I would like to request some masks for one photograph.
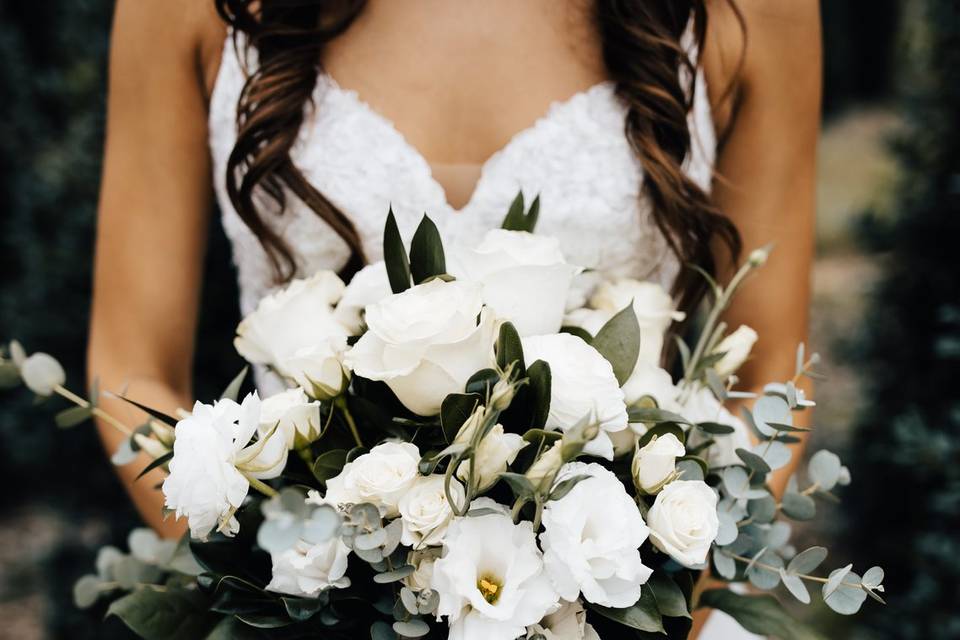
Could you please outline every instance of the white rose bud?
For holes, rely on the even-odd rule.
[[[684,446],[674,434],[668,433],[661,436],[655,436],[643,447],[636,451],[631,468],[634,481],[637,488],[647,494],[652,495],[658,492],[676,476],[676,458],[686,455]]]
[[[413,485],[419,475],[418,467],[421,456],[416,445],[410,443],[386,442],[376,446],[367,453],[346,464],[340,474],[328,480],[325,499],[328,503],[340,505],[348,504],[369,503],[376,505],[385,517],[394,518],[399,515],[398,506],[400,499]]]
[[[313,442],[319,435],[322,425],[320,415],[320,403],[309,399],[302,389],[295,388],[270,396],[261,402],[260,431],[265,434],[276,425],[285,442],[288,449],[301,448]]]
[[[719,529],[719,520],[716,512],[718,499],[715,491],[702,481],[687,481],[677,480],[667,485],[657,496],[647,515],[647,521],[650,531],[650,539],[655,546],[683,566],[690,568],[700,568],[706,561],[707,555]]]
[[[525,475],[532,483],[535,487],[546,489],[549,487],[542,486],[545,482],[553,479],[563,464],[562,452],[562,441],[556,440],[553,445],[541,454],[539,458],[531,465]]]
[[[24,360],[20,368],[20,374],[25,385],[37,395],[45,397],[53,394],[56,387],[64,384],[66,380],[65,371],[58,361],[48,354],[40,352],[31,355]]]
[[[447,500],[445,488],[445,479],[443,475],[433,475],[425,477],[418,477],[399,501],[398,508],[402,523],[401,543],[411,547],[432,546],[442,544],[448,525],[453,516],[452,508]],[[450,485],[451,494],[459,507],[465,500],[464,488],[453,480]]]
[[[528,444],[519,434],[505,433],[502,425],[496,423],[482,439],[474,454],[473,459],[460,465],[456,474],[463,482],[468,482],[471,466],[475,464],[474,477],[478,492],[484,492],[496,483],[500,474],[506,471],[509,465],[513,463],[521,449]],[[471,416],[461,429],[455,440],[456,443],[465,443],[470,441],[481,422]],[[482,415],[484,409],[478,408],[474,415]]]
[[[713,367],[721,378],[728,377],[739,369],[747,359],[758,337],[758,333],[748,326],[743,325],[727,336],[719,343],[714,352],[724,354]]]

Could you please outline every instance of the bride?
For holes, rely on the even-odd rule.
[[[244,314],[279,281],[325,268],[351,275],[365,262],[380,259],[384,215],[391,204],[407,241],[423,211],[430,212],[448,243],[474,239],[498,224],[517,189],[542,198],[541,230],[557,237],[568,260],[603,274],[652,280],[672,289],[680,306],[689,312],[703,293],[702,278],[687,263],[724,277],[738,248],[777,243],[772,259],[729,311],[730,325],[749,324],[765,337],[743,375],[744,389],[754,381],[780,379],[792,370],[792,350],[805,338],[813,223],[814,157],[819,120],[820,60],[818,3],[814,0],[523,0],[119,0],[114,25],[106,151],[99,224],[89,366],[107,388],[121,388],[150,405],[170,409],[191,404],[190,367],[208,219],[215,193],[235,256]],[[150,481],[132,482],[140,466],[120,470],[144,519],[170,536],[180,533],[177,523],[160,521],[161,497]],[[743,631],[725,631],[714,616],[701,638],[751,637]],[[112,430],[101,432],[108,450],[119,445]]]

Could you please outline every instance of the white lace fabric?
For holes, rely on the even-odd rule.
[[[656,281],[669,289],[680,267],[650,215],[650,203],[640,196],[642,169],[624,134],[625,109],[611,82],[603,82],[553,105],[535,123],[520,132],[483,164],[480,179],[467,204],[458,210],[449,205],[443,187],[434,179],[427,161],[389,121],[360,99],[355,92],[341,87],[330,77],[321,73],[291,158],[307,179],[354,223],[369,261],[382,258],[382,232],[388,208],[392,206],[403,238],[409,241],[423,213],[430,214],[448,245],[476,243],[486,231],[499,225],[519,189],[529,201],[538,194],[542,200],[538,231],[557,237],[569,262],[591,269],[594,277],[628,277]],[[242,313],[247,314],[276,286],[268,258],[259,243],[233,209],[225,189],[226,162],[236,140],[236,105],[246,77],[242,59],[229,36],[210,103],[209,131],[216,192],[238,272]],[[302,277],[323,269],[340,270],[349,258],[348,248],[335,232],[304,204],[291,195],[284,214],[267,218],[293,251]],[[703,73],[697,75],[694,107],[688,119],[695,143],[684,169],[704,190],[710,187],[715,153],[715,136]],[[254,54],[244,58],[255,64]]]

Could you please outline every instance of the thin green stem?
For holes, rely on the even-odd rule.
[[[257,490],[266,496],[271,498],[277,496],[278,492],[274,489],[260,480],[251,476],[244,474],[244,476],[248,481],[251,487]]]
[[[336,398],[335,403],[336,407],[340,410],[345,419],[353,437],[358,447],[364,447],[357,425],[350,411],[344,396],[341,395]]]
[[[731,553],[721,550],[723,554],[733,559],[774,573],[779,574],[781,568],[757,561],[753,561],[751,558]],[[827,583],[830,580],[827,578],[805,574],[793,574],[799,578],[823,584]],[[862,585],[858,583],[842,582],[841,584],[848,587],[862,589]]]
[[[57,385],[53,390],[59,395],[81,407],[90,408],[92,415],[102,420],[106,423],[115,428],[130,438],[133,434],[133,430],[129,427],[114,417],[61,385]]]

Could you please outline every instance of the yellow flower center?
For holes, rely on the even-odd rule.
[[[488,603],[492,604],[496,603],[503,585],[491,577],[481,577],[477,583],[477,587],[483,597]]]

